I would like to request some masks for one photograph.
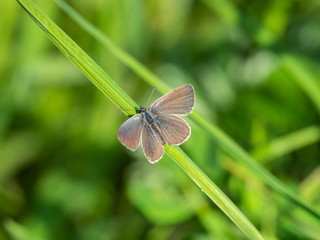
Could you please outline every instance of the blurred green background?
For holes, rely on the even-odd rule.
[[[0,239],[32,240],[53,239],[128,239],[169,240],[182,239],[246,239],[243,234],[195,185],[167,156],[154,165],[149,164],[140,149],[136,152],[127,151],[117,140],[117,130],[126,119],[123,114],[89,82],[77,68],[66,59],[23,10],[15,0],[0,1],[0,152]],[[105,33],[119,46],[145,65],[173,88],[190,82],[196,89],[196,109],[220,127],[254,157],[262,165],[320,211],[320,131],[319,124],[320,102],[320,2],[316,0],[249,1],[245,0],[224,1],[220,0],[73,0],[67,2],[94,25]],[[197,126],[187,119],[192,128],[192,136],[182,147],[189,155],[232,200],[267,239],[320,239],[320,221],[311,217],[269,189],[254,175],[219,149]],[[91,56],[135,101],[144,106],[152,89],[65,14],[54,1],[36,0],[36,4]],[[155,93],[153,100],[161,95]]]

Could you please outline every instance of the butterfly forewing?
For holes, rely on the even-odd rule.
[[[136,114],[125,122],[123,123],[118,132],[118,138],[121,143],[128,148],[132,150],[136,150],[138,147],[140,142],[141,134],[143,126],[143,123],[141,114]]]
[[[145,124],[143,127],[141,141],[142,146],[143,150],[144,153],[149,162],[154,163],[158,161],[162,157],[164,150],[163,146],[159,140],[155,135],[150,126],[151,125]]]
[[[184,85],[175,89],[163,96],[157,100],[150,106],[149,110],[154,113],[157,114],[170,114],[185,115],[190,114],[194,106],[195,97],[194,90],[192,86],[188,84],[189,85]]]
[[[166,144],[173,145],[179,145],[186,141],[189,137],[191,133],[191,129],[186,121],[179,117],[174,115],[170,115],[166,114],[167,115],[159,115],[154,117],[154,121],[158,126],[160,130],[161,135],[164,140]]]

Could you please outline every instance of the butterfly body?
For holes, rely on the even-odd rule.
[[[151,129],[158,139],[163,145],[166,144],[166,143],[161,133],[161,127],[159,123],[157,125],[155,121],[156,117],[151,111],[146,109],[147,108],[140,107],[141,113],[140,113],[142,117],[144,127],[149,125]]]
[[[141,142],[144,153],[150,163],[154,163],[160,160],[164,151],[163,145],[167,144],[172,145],[180,145],[188,139],[191,133],[191,130],[187,122],[177,115],[186,115],[192,112],[194,104],[195,96],[193,87],[190,85],[185,85],[171,91],[157,100],[147,109],[143,107],[140,107],[140,113],[136,114],[126,121],[120,128],[118,132],[118,138],[122,144],[131,150],[136,150]]]

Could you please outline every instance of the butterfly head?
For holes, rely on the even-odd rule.
[[[141,106],[140,107],[140,112],[142,113],[146,112],[146,108],[145,108]]]

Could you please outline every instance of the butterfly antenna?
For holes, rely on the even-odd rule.
[[[154,92],[156,86],[153,86],[153,88],[148,100],[146,106],[148,106],[150,100]]]

